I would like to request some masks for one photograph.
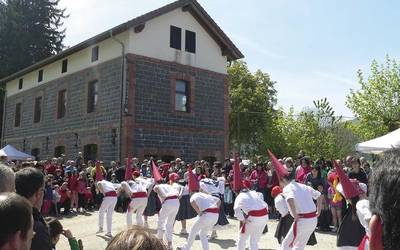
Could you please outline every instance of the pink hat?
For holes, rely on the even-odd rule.
[[[283,165],[275,156],[269,149],[268,152],[268,153],[271,160],[272,164],[274,167],[277,175],[279,179],[288,175],[289,175],[289,173],[288,171]]]
[[[344,195],[346,199],[350,199],[359,195],[360,193],[361,195],[361,190],[359,187],[358,182],[357,180],[357,184],[355,181],[351,181],[344,171],[342,167],[338,164],[336,160],[333,160],[334,163],[336,171],[339,177],[340,183],[342,187],[343,191],[343,195]]]
[[[280,186],[276,186],[272,188],[271,192],[271,196],[274,198],[278,195],[283,192],[282,188]]]
[[[189,192],[199,191],[199,183],[196,178],[196,177],[192,171],[192,167],[193,166],[189,165],[188,170],[188,180]]]
[[[250,189],[252,184],[250,180],[248,180],[246,179],[242,181],[242,185],[244,189],[245,188]]]
[[[179,179],[179,175],[176,173],[172,173],[170,174],[169,175],[169,180],[175,182]]]
[[[131,174],[134,176],[137,177],[141,176],[140,175],[139,171],[135,171]]]

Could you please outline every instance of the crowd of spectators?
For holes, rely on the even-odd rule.
[[[107,166],[101,161],[84,161],[80,152],[75,160],[65,160],[63,156],[46,160],[47,161],[17,163],[0,160],[4,164],[0,173],[0,179],[9,181],[0,182],[0,192],[16,192],[27,199],[33,210],[34,227],[37,237],[41,238],[41,243],[48,242],[49,246],[55,246],[61,233],[69,239],[73,237],[68,230],[64,230],[59,222],[52,220],[47,222],[41,217],[78,214],[98,208],[102,198],[95,186],[96,174],[96,167],[100,167],[102,173],[105,179],[114,183],[119,183],[125,180],[126,163],[130,161],[133,171],[137,171],[144,177],[152,178],[152,165],[153,159],[145,159],[141,162],[136,158],[131,158],[122,164],[117,161],[113,161]],[[324,205],[323,212],[319,218],[319,229],[323,231],[336,231],[341,221],[342,211],[346,205],[345,200],[334,199],[336,194],[334,180],[329,176],[335,171],[331,160],[319,159],[313,161],[302,152],[297,158],[287,157],[279,159],[289,171],[291,177],[296,181],[308,185],[321,192],[324,198]],[[263,194],[265,200],[269,206],[271,218],[278,218],[279,214],[275,210],[271,193],[273,187],[279,185],[278,178],[270,161],[257,156],[253,163],[245,160],[241,161],[239,165],[242,178],[250,181],[253,189]],[[217,162],[210,163],[204,160],[194,162],[191,166],[199,180],[203,178],[225,179],[224,205],[225,212],[230,218],[234,217],[233,206],[236,194],[233,190],[233,160],[226,158],[224,162]],[[349,177],[367,184],[371,169],[368,162],[363,158],[348,156],[343,162]],[[159,168],[160,173],[168,182],[168,177],[171,172],[176,172],[183,180],[188,168],[188,164],[178,158],[176,160],[166,163],[160,160],[154,161]],[[46,231],[47,225],[52,225],[51,235]],[[35,249],[48,249],[38,247]],[[34,241],[32,246],[38,243]]]

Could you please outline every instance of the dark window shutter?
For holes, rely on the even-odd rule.
[[[38,82],[41,82],[43,79],[43,69],[41,70],[39,70],[38,75]]]
[[[68,63],[68,59],[66,59],[62,61],[62,69],[61,73],[63,73],[67,72]]]
[[[99,48],[100,47],[96,46],[92,48],[92,54],[91,61],[93,62],[98,60],[99,54]]]
[[[23,78],[20,78],[19,81],[18,89],[22,89],[23,87]]]
[[[185,51],[193,53],[196,53],[196,33],[191,31],[186,30],[185,35]]]
[[[181,28],[179,28],[174,26],[170,26],[170,47],[176,49],[181,50]]]
[[[15,121],[14,125],[15,127],[19,127],[20,126],[21,116],[21,108],[22,104],[21,103],[17,103],[16,105],[15,116]]]

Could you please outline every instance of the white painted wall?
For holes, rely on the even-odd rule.
[[[222,55],[220,47],[208,34],[203,28],[189,12],[183,12],[180,8],[153,19],[147,22],[142,32],[135,34],[132,28],[116,36],[120,40],[126,44],[126,52],[178,63],[225,74],[227,73],[227,57]],[[19,78],[13,80],[7,83],[7,96],[11,96],[61,77],[65,76],[98,64],[121,56],[121,45],[110,38],[99,43],[84,49],[60,60],[43,67],[43,81],[38,84],[38,69],[22,76],[23,80],[23,87],[20,91],[18,88]],[[170,47],[170,25],[182,28],[182,50],[177,50]],[[196,54],[185,52],[185,30],[189,30],[196,33]],[[93,46],[99,46],[99,60],[91,63],[91,52]],[[68,69],[66,73],[61,73],[61,61],[68,57]]]
[[[107,39],[97,44],[95,44],[58,61],[54,62],[43,67],[43,79],[39,84],[38,79],[38,73],[40,69],[31,72],[19,78],[13,80],[7,83],[7,96],[11,96],[26,90],[36,87],[53,80],[76,72],[85,69],[121,56],[121,46],[115,41],[111,39]],[[92,47],[99,46],[99,58],[96,62],[91,62]],[[129,40],[129,30],[116,36],[116,38],[127,44]],[[62,61],[67,58],[68,62],[67,72],[61,74],[61,69]],[[23,88],[20,90],[18,89],[19,79],[23,77]]]
[[[131,32],[129,51],[131,53],[151,57],[168,61],[174,61],[179,63],[213,71],[225,74],[227,73],[227,57],[222,55],[220,47],[209,35],[206,31],[188,11],[184,12],[180,8],[153,19],[147,22],[142,32],[138,33]],[[182,50],[177,50],[170,47],[170,25],[178,27],[182,29]],[[196,32],[196,54],[185,52],[185,30]]]

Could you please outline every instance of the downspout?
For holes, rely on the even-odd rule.
[[[126,70],[125,67],[125,46],[123,42],[118,39],[112,34],[112,29],[110,32],[110,37],[115,41],[121,45],[121,60],[122,58],[121,65],[121,70],[122,68],[121,76],[121,80],[120,107],[120,112],[119,131],[119,135],[118,152],[118,156],[121,163],[122,163],[122,132],[123,124],[122,126],[123,120],[123,115],[125,106],[124,101],[125,81]]]
[[[2,124],[1,139],[1,147],[2,147],[6,146],[4,144],[5,126],[6,109],[7,95],[7,91],[5,88],[4,92],[4,96],[3,107],[2,106],[3,110]]]

